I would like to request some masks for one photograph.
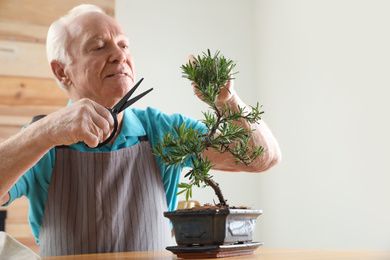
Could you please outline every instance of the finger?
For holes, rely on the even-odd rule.
[[[94,126],[94,132],[95,132],[97,137],[99,137],[100,142],[101,142],[107,139],[110,135],[113,129],[113,126],[110,125],[109,120],[108,120],[99,114],[98,114],[92,118],[92,119]],[[109,116],[113,121],[111,113],[109,114]]]
[[[109,127],[108,129],[107,127],[108,131],[103,131],[102,127],[93,123],[88,126],[91,127],[87,131],[89,135],[88,138],[89,138],[88,141],[90,142],[89,146],[92,147],[96,147],[100,144],[104,142],[109,138],[112,133],[112,131]]]
[[[97,113],[99,115],[104,119],[107,121],[111,128],[113,128],[114,124],[114,120],[111,113],[110,114],[109,110],[97,103],[94,103],[93,105],[95,110]]]
[[[90,147],[97,147],[100,142],[99,138],[94,134],[91,132],[86,131],[83,136],[82,139],[87,146]]]
[[[194,55],[192,54],[191,54],[187,57],[186,62],[186,64],[191,64],[196,63],[196,59]]]
[[[95,108],[97,113],[92,119],[94,123],[98,128],[102,130],[101,134],[102,140],[103,141],[107,139],[111,134],[114,128],[114,124],[115,124],[113,116],[109,111],[109,110],[104,107],[103,107],[98,104],[96,104],[96,108]]]
[[[95,125],[92,126],[91,134],[92,132],[96,137],[99,143],[103,142],[104,140],[104,130],[99,126],[95,124]]]
[[[100,143],[107,139],[111,133],[111,128],[113,130],[114,120],[110,112],[106,108],[95,102],[90,100],[84,102],[87,106],[83,106],[83,112],[79,111],[80,113],[84,113],[84,116],[81,117],[81,123],[79,128],[81,131],[80,135],[81,140],[79,141],[83,141],[90,147],[96,147]]]
[[[101,132],[97,126],[92,122],[89,122],[82,125],[80,125],[79,130],[77,134],[77,140],[80,141],[84,142],[87,146],[92,147],[96,147],[100,142],[102,134],[99,132]]]

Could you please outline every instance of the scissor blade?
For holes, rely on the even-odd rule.
[[[133,87],[116,105],[111,109],[118,112],[117,113],[124,110],[127,107],[124,107],[126,103],[131,96],[141,83],[142,82],[144,78],[141,78]]]
[[[133,98],[126,102],[124,106],[121,110],[122,111],[134,103],[147,94],[153,90],[153,88],[149,88],[151,89],[147,90],[144,92]]]

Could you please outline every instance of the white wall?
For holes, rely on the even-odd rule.
[[[389,34],[390,18],[390,1],[326,0],[322,1],[300,0],[267,0],[256,2],[257,48],[257,78],[260,87],[258,94],[264,98],[264,106],[270,111],[268,120],[280,142],[284,157],[281,165],[261,179],[261,204],[265,213],[262,219],[263,239],[269,247],[293,248],[379,249],[390,250],[390,168],[389,164],[390,128],[389,118],[390,106],[390,38]]]
[[[135,0],[117,0],[116,16],[130,39],[130,47],[135,59],[137,75],[138,79],[144,76],[145,80],[142,84],[145,88],[151,86],[155,88],[153,94],[142,100],[142,103],[136,105],[144,106],[148,105],[161,108],[168,113],[179,112],[198,118],[202,116],[199,107],[203,105],[193,94],[189,81],[182,78],[180,66],[185,63],[188,54],[200,54],[209,48],[213,54],[218,49],[226,56],[239,62],[238,67],[239,72],[236,85],[249,86],[255,79],[255,62],[253,58],[255,54],[253,4],[241,4],[237,1],[231,0],[216,0],[212,1],[202,0],[197,1],[175,0],[166,1],[150,0],[141,1]],[[253,92],[238,88],[244,99],[250,99],[254,102]],[[219,9],[222,4],[223,8]]]
[[[192,93],[189,83],[181,77],[180,67],[189,53],[199,54],[209,48],[213,51],[221,50],[224,55],[238,61],[236,87],[237,91],[246,102],[253,105],[258,101],[264,105],[265,118],[280,142],[283,154],[283,162],[266,173],[258,174],[248,174],[214,173],[231,204],[252,206],[264,210],[264,215],[259,218],[255,240],[265,242],[264,248],[390,249],[390,207],[388,201],[390,197],[388,155],[390,125],[387,120],[389,88],[390,59],[388,28],[390,24],[390,2],[384,1],[275,0],[247,1],[232,0],[164,1],[153,1],[117,0],[116,16],[130,38],[132,51],[135,59],[138,78],[145,77],[143,88],[153,86],[155,90],[136,105],[141,108],[147,106],[158,107],[168,113],[178,112],[197,118],[201,117],[200,110],[206,108]],[[210,202],[211,191],[205,189],[196,191],[194,197],[203,203]]]

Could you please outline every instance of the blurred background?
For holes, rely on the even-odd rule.
[[[129,36],[138,78],[145,77],[144,85],[155,87],[154,93],[136,104],[142,107],[158,107],[167,113],[179,112],[200,119],[206,106],[194,96],[189,82],[182,78],[180,67],[190,53],[198,55],[210,48],[212,53],[219,49],[223,55],[237,62],[236,91],[248,105],[262,104],[265,112],[263,119],[272,129],[280,144],[283,156],[282,163],[267,172],[258,174],[213,172],[230,204],[250,206],[265,211],[258,221],[255,240],[264,242],[264,247],[271,248],[373,249],[378,250],[390,250],[390,168],[389,164],[390,124],[388,119],[390,90],[390,37],[388,32],[390,24],[390,2],[377,0],[212,0],[185,1],[181,0],[155,1],[116,0],[116,17]],[[195,190],[193,198],[203,203],[212,203],[215,198],[211,189]]]

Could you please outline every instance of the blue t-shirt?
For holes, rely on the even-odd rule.
[[[128,108],[124,113],[123,123],[121,131],[117,136],[112,146],[109,144],[103,147],[97,148],[90,148],[82,142],[70,145],[70,149],[82,151],[106,152],[113,151],[131,146],[136,144],[140,141],[137,137],[147,135],[152,146],[155,146],[165,132],[171,131],[172,126],[179,125],[185,122],[187,127],[191,127],[197,129],[205,129],[205,125],[194,119],[178,114],[167,115],[162,113],[159,109],[151,108],[144,110],[133,108]],[[55,162],[55,148],[54,148],[41,158],[39,162],[24,174],[10,190],[10,200],[6,205],[10,204],[13,200],[24,195],[29,199],[29,220],[33,234],[36,238],[38,242],[40,227],[42,222],[47,195]],[[167,166],[162,163],[160,158],[156,157],[162,178],[169,210],[174,210],[177,205],[177,197],[174,195],[178,192],[176,186],[180,179],[180,172],[182,168],[170,167],[167,170]]]

